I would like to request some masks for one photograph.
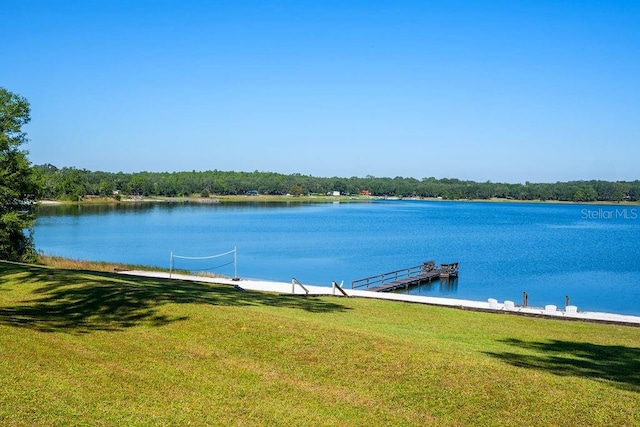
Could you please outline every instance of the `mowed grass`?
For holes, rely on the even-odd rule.
[[[0,426],[46,425],[234,425],[368,426],[389,425],[640,425],[640,328],[500,315],[385,301],[332,297],[308,297],[247,292],[228,286],[119,276],[111,273],[29,266],[0,262]]]

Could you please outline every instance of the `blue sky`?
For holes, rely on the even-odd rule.
[[[26,128],[31,142],[27,145],[32,163],[118,172],[206,170],[267,171],[325,176],[387,176],[455,178],[498,182],[551,182],[582,179],[636,180],[640,155],[640,1],[374,1],[64,1],[0,0],[3,19],[0,28],[0,85],[29,99],[32,109],[32,121]]]

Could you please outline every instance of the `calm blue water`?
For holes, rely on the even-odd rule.
[[[521,303],[523,290],[528,292],[530,306],[553,304],[563,308],[566,294],[580,310],[601,311],[640,315],[640,259],[637,249],[640,238],[640,209],[634,207],[579,205],[404,201],[385,201],[359,204],[223,204],[201,205],[143,204],[119,206],[41,207],[35,229],[36,247],[44,253],[79,259],[145,264],[168,268],[171,253],[188,256],[203,256],[221,253],[237,248],[237,272],[241,278],[257,278],[289,282],[293,276],[303,283],[329,286],[332,280],[350,285],[353,280],[434,260],[438,263],[460,262],[460,278],[448,283],[437,282],[409,291],[415,294],[482,300],[493,298]],[[177,259],[174,267],[233,275],[232,256],[195,263]]]

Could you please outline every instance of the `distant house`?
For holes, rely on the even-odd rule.
[[[361,195],[365,196],[369,196],[370,195],[370,191],[368,189],[365,189],[361,190]]]
[[[340,191],[334,191],[330,194],[335,197],[336,197],[340,196]]]

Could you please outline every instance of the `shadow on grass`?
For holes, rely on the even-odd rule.
[[[0,262],[0,273],[3,277],[0,287],[10,279],[17,286],[30,284],[36,286],[29,299],[12,306],[0,306],[0,324],[29,328],[41,331],[55,331],[86,332],[98,330],[117,330],[142,324],[158,326],[186,319],[186,317],[169,317],[159,313],[159,307],[165,304],[201,304],[219,306],[265,306],[300,309],[310,312],[321,313],[347,310],[344,306],[313,297],[271,294],[246,291],[231,286],[125,276],[89,271],[52,269],[44,267],[30,266]]]
[[[530,351],[532,354],[506,352],[502,353],[486,353],[514,366],[545,371],[561,376],[576,376],[609,383],[620,389],[636,392],[640,392],[640,348],[611,345],[604,345],[581,342],[553,340],[548,342],[531,342],[514,339],[508,339],[501,341],[516,347]]]

